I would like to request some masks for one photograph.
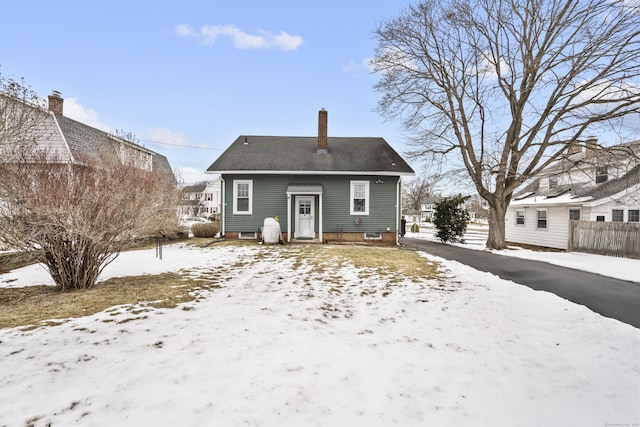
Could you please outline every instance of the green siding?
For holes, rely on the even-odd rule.
[[[398,177],[390,176],[337,176],[287,175],[223,175],[226,204],[224,210],[226,231],[234,232],[257,231],[262,225],[265,217],[279,216],[282,232],[287,232],[287,187],[291,184],[321,184],[323,188],[323,232],[330,232],[382,232],[387,230],[396,231],[399,208],[396,195]],[[233,215],[233,180],[253,180],[253,202],[251,215]],[[369,215],[350,215],[350,184],[351,180],[369,181]],[[315,195],[315,212],[314,216],[316,232],[318,231],[319,207],[319,198]],[[292,197],[291,206],[291,224],[295,229],[295,203]],[[378,178],[384,182],[376,185]],[[360,224],[356,224],[356,218],[360,218]]]

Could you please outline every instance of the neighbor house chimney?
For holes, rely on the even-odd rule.
[[[64,100],[61,96],[60,92],[54,90],[51,95],[48,96],[48,106],[50,111],[57,115],[63,115],[63,104]]]
[[[575,142],[571,142],[568,148],[568,153],[566,154],[570,155],[574,154],[581,153],[582,149],[582,147],[580,144],[580,143],[573,141]]]
[[[326,154],[328,151],[327,140],[328,118],[328,112],[323,108],[319,111],[318,124],[318,146],[317,150],[318,154]]]
[[[589,159],[595,157],[597,148],[597,143],[598,141],[596,137],[588,137],[585,142],[585,157]]]

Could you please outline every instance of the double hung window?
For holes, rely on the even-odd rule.
[[[233,180],[233,214],[252,214],[252,180]]]
[[[369,215],[369,181],[351,181],[350,186],[350,215]]]
[[[537,229],[546,229],[548,228],[547,215],[547,210],[538,210],[536,211],[537,223]]]

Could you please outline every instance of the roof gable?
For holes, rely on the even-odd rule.
[[[307,172],[330,173],[362,173],[366,172],[393,175],[413,175],[414,171],[383,138],[367,137],[327,137],[327,152],[318,152],[318,137],[262,136],[246,136],[242,135],[206,170],[210,173],[297,173]]]
[[[105,157],[118,156],[118,145],[123,144],[132,149],[151,156],[151,169],[176,182],[175,176],[166,157],[153,151],[132,142],[87,125],[59,114],[52,114],[57,122],[63,137],[75,161],[79,163],[100,163]]]
[[[516,204],[529,203],[534,200],[538,203],[562,203],[582,201],[588,201],[592,204],[600,200],[606,200],[617,194],[629,189],[635,189],[640,183],[640,163],[637,158],[640,148],[639,141],[599,149],[597,154],[593,157],[588,157],[581,153],[574,154],[568,158],[562,159],[547,168],[536,178],[515,195],[513,200]],[[611,165],[626,165],[627,170],[619,177],[597,184],[595,180],[571,182],[555,186],[551,188],[542,185],[541,177],[566,174],[574,170],[578,170],[588,173],[600,165],[604,166]]]

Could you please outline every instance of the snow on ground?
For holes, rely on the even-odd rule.
[[[386,275],[336,262],[319,266],[302,256],[305,246],[217,246],[197,248],[178,243],[165,247],[163,261],[154,258],[153,249],[123,253],[105,272],[105,277],[182,270],[184,274],[208,276],[219,274],[221,287],[178,309],[148,309],[143,319],[120,306],[54,327],[43,327],[28,331],[17,328],[0,330],[0,426],[391,426],[588,426],[637,425],[640,421],[640,331],[548,293],[533,290],[453,262],[424,255],[425,263],[440,262],[447,279],[440,281]],[[29,284],[38,278],[38,267],[30,266],[0,276],[0,286]]]
[[[562,266],[599,274],[610,277],[631,281],[640,282],[640,260],[625,258],[605,256],[576,252],[547,252],[535,251],[513,246],[507,250],[491,252],[501,255],[540,261]],[[477,250],[486,250],[486,245],[488,226],[479,224],[470,224],[464,236],[465,242],[455,245]],[[408,232],[405,236],[433,241],[439,241],[435,236],[437,231],[431,222],[419,223],[420,229],[418,233]]]

